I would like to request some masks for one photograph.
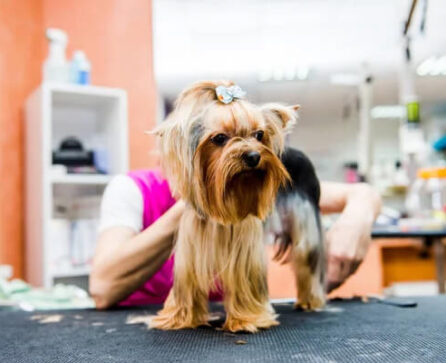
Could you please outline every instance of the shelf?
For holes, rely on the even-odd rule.
[[[43,84],[42,88],[52,93],[55,103],[65,103],[81,105],[89,105],[96,106],[98,102],[106,102],[111,99],[118,99],[125,96],[125,91],[120,89],[91,86],[87,86],[67,84]]]
[[[105,185],[110,181],[112,177],[111,175],[89,174],[66,174],[68,175],[55,176],[51,178],[52,184],[69,184],[80,185],[78,184],[85,185]]]
[[[59,271],[56,271],[52,272],[51,276],[53,279],[56,278],[61,278],[78,277],[87,276],[90,274],[91,270],[90,266],[84,266],[80,267],[73,267],[70,269],[63,270]]]
[[[65,226],[60,226],[61,236],[54,240],[53,233],[58,231],[52,220],[57,218],[84,219],[96,219],[100,212],[101,196],[106,186],[115,175],[123,174],[128,171],[128,124],[127,95],[123,89],[79,85],[43,83],[27,100],[25,110],[26,182],[26,263],[27,279],[31,284],[48,288],[54,284],[54,279],[76,277],[87,277],[91,271],[89,266],[72,267],[70,256],[65,263],[55,264],[50,258],[55,247],[59,252],[67,246],[57,246],[55,244],[70,240],[71,236],[66,236]],[[66,174],[62,168],[52,168],[52,152],[60,147],[61,142],[69,136],[75,137],[82,141],[85,150],[95,150],[103,153],[103,160],[108,174]],[[93,236],[87,241],[85,236],[90,236],[90,228],[86,225],[78,230],[85,245],[84,252],[90,254],[94,246]],[[69,249],[65,256],[72,254]]]

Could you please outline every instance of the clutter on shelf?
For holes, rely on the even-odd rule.
[[[91,264],[94,253],[98,222],[96,219],[82,219],[72,220],[59,218],[61,219],[50,219],[50,230],[51,234],[50,238],[53,243],[53,247],[50,252],[49,260],[51,265],[50,268],[55,275],[60,276],[83,269],[87,272]]]

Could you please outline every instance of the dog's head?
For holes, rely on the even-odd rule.
[[[200,82],[183,91],[176,102],[175,108],[167,120],[156,129],[155,133],[160,136],[160,149],[162,166],[174,194],[184,199],[194,207],[201,215],[211,217],[224,224],[236,223],[251,215],[264,219],[273,205],[278,188],[290,178],[279,157],[284,145],[284,134],[295,124],[297,106],[288,107],[277,104],[269,104],[259,107],[243,99],[236,98],[225,104],[216,92],[217,86],[223,86],[223,91],[234,84],[223,80],[220,82]]]

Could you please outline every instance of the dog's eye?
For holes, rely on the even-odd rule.
[[[222,134],[218,134],[211,139],[211,140],[214,144],[218,146],[222,146],[226,143],[229,138],[227,135],[220,133]]]
[[[264,131],[260,130],[256,132],[255,131],[254,136],[258,141],[262,141],[264,135]]]

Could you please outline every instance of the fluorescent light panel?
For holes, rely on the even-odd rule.
[[[446,75],[446,56],[433,56],[428,58],[419,64],[416,71],[419,76],[442,76]]]
[[[277,81],[289,81],[298,80],[303,81],[308,79],[309,72],[310,70],[308,66],[286,66],[282,67],[278,66],[260,70],[258,73],[258,81],[262,82]]]
[[[375,119],[399,119],[404,118],[406,114],[406,110],[404,106],[398,105],[377,105],[371,109],[371,117]]]

